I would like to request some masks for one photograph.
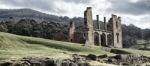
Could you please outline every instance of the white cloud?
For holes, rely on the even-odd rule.
[[[130,0],[130,2],[135,3],[140,0]]]
[[[122,23],[127,25],[132,24],[136,25],[138,27],[145,29],[146,28],[150,28],[149,24],[150,26],[150,19],[149,15],[143,15],[139,16],[131,15],[127,15],[123,14],[122,17]]]
[[[59,11],[58,10],[55,14],[65,16],[73,17],[78,16],[83,17],[83,13],[85,9],[86,5],[73,3],[72,2],[70,3],[62,1],[58,1],[54,3],[58,5],[55,6]],[[61,11],[60,13],[60,9]]]

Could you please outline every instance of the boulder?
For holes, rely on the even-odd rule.
[[[13,64],[10,62],[3,62],[5,63],[1,63],[0,66],[11,66]]]
[[[87,57],[88,60],[97,60],[97,56],[93,54],[89,54]]]
[[[99,55],[98,58],[107,58],[108,57],[107,54],[103,54],[105,55]]]

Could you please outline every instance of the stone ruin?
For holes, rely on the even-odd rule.
[[[86,32],[84,34],[86,42],[85,40],[85,43],[87,45],[93,45],[94,43],[94,33],[93,26],[92,13],[91,7],[88,7],[86,11],[84,13],[84,22],[85,28],[84,32]]]
[[[87,8],[84,13],[84,29],[83,33],[84,31],[83,35],[85,40],[85,45],[89,46],[93,46],[95,45],[100,46],[111,47],[118,48],[122,48],[122,34],[121,21],[121,17],[117,17],[116,15],[112,15],[112,16],[108,21],[107,23],[106,18],[107,17],[104,17],[104,21],[99,21],[99,15],[96,15],[97,18],[96,23],[96,28],[93,27],[95,27],[93,23],[94,23],[93,19],[92,18],[92,9],[91,7],[87,7]],[[73,22],[70,23],[69,37],[69,41],[74,41],[72,40],[76,38],[74,38],[75,26]]]
[[[9,61],[11,62],[6,62],[0,63],[0,66],[104,66],[101,64],[94,64],[89,62],[95,61],[99,63],[104,63],[111,64],[119,66],[119,65],[122,66],[150,66],[150,64],[148,64],[150,61],[150,57],[148,57],[141,55],[125,54],[120,54],[113,56],[107,56],[107,54],[97,56],[93,54],[86,55],[82,55],[74,54],[72,55],[72,59],[59,59],[49,58],[33,57],[25,57],[21,59],[15,60]]]

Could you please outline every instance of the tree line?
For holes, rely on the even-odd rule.
[[[58,23],[45,21],[39,22],[34,21],[36,20],[30,19],[21,19],[17,22],[11,21],[7,21],[3,22],[5,21],[0,22],[0,31],[3,32],[13,33],[14,34],[27,36],[40,37],[48,39],[52,39],[57,40],[66,41],[68,36],[68,29],[67,25],[63,25]]]
[[[28,36],[39,37],[43,38],[56,40],[63,41],[68,41],[69,24],[63,24],[58,22],[54,22],[50,21],[52,22],[47,21],[37,22],[36,20],[32,19],[21,19],[17,22],[13,21],[13,19],[14,18],[10,18],[11,20],[4,21],[0,22],[0,31],[3,32],[13,33],[14,34]],[[130,24],[131,25],[122,25],[123,37],[123,46],[125,47],[129,47],[136,44],[136,40],[142,40],[140,39],[149,40],[150,38],[150,29],[143,29],[139,28],[134,25]],[[80,40],[79,43],[80,43],[84,42],[81,40],[83,36],[82,34],[83,28],[83,26],[81,26],[80,22],[76,22],[78,23],[76,27],[76,31],[79,32],[80,32],[78,36],[79,40]]]

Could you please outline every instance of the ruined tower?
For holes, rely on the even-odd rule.
[[[92,8],[91,7],[87,7],[87,9],[84,13],[84,17],[85,31],[85,41],[86,39],[85,45],[94,45],[94,34],[93,25],[92,12]]]
[[[75,30],[75,26],[74,22],[71,21],[70,23],[69,32],[69,41],[72,42],[74,41],[74,36]]]
[[[116,15],[112,15],[111,20],[110,18],[109,22],[111,26],[110,29],[112,32],[112,46],[116,47],[117,48],[122,48],[122,34],[121,21],[121,17],[117,17]]]

